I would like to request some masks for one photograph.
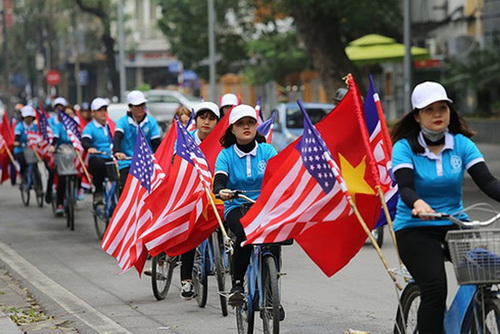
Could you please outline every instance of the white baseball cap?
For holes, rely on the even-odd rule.
[[[230,114],[230,124],[234,124],[235,123],[239,120],[245,117],[251,117],[257,120],[257,115],[255,109],[251,106],[243,104],[242,104],[233,108]]]
[[[68,104],[67,100],[65,98],[61,97],[57,97],[53,102],[52,106],[55,107],[57,105],[67,106]]]
[[[129,105],[137,106],[147,102],[147,100],[142,92],[137,90],[135,90],[128,93],[127,97],[127,101]]]
[[[109,106],[109,104],[107,100],[103,98],[99,97],[98,97],[94,99],[91,104],[91,110],[94,111],[98,110],[104,106]]]
[[[219,119],[220,117],[219,107],[215,104],[215,103],[207,101],[208,102],[203,102],[197,105],[197,106],[195,109],[195,115],[204,110],[207,110],[213,112]]]
[[[227,93],[222,96],[220,106],[221,108],[225,106],[231,106],[229,105],[235,106],[239,104],[238,99],[236,95],[231,93]]]
[[[453,102],[447,95],[445,88],[440,84],[436,82],[427,81],[417,85],[414,89],[411,97],[412,105],[413,109],[421,109],[435,102],[440,101],[444,101]]]
[[[31,116],[32,117],[36,117],[36,113],[33,107],[29,105],[25,105],[21,110],[21,116],[23,117],[27,117]]]

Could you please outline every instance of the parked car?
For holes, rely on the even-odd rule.
[[[111,103],[108,107],[108,114],[109,118],[115,122],[115,123],[128,112],[128,105],[125,103]]]
[[[298,104],[294,102],[295,103],[279,103],[272,111],[272,112],[276,111],[277,113],[273,134],[272,143],[275,148],[280,151],[297,138],[303,134],[303,116],[299,108]],[[334,104],[316,103],[302,103],[312,122],[315,124],[324,118],[335,106]]]
[[[165,132],[173,118],[176,110],[181,105],[182,105],[190,109],[194,108],[196,105],[202,102],[199,98],[173,90],[151,90],[145,93],[147,100],[148,113],[155,118],[162,129]]]

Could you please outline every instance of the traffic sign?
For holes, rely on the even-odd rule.
[[[57,86],[59,83],[61,79],[61,77],[60,73],[56,70],[49,70],[46,75],[46,80],[48,85],[53,86]]]

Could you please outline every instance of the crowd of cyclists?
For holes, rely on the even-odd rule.
[[[443,264],[446,255],[442,250],[447,230],[456,228],[449,222],[414,218],[420,214],[439,211],[454,211],[463,208],[461,186],[464,170],[468,171],[481,190],[500,201],[500,183],[490,173],[481,154],[473,142],[468,139],[472,134],[456,111],[443,86],[434,82],[425,82],[415,88],[412,94],[413,110],[393,127],[393,170],[401,195],[398,203],[395,227],[401,258],[420,287],[422,299],[419,316],[420,333],[441,333],[446,297],[446,277]],[[225,203],[224,219],[236,238],[233,260],[232,286],[228,301],[230,305],[238,306],[244,299],[243,280],[250,256],[251,246],[239,246],[246,237],[240,221],[241,215],[239,198],[233,199],[232,189],[247,190],[253,199],[258,198],[267,161],[278,153],[272,146],[265,143],[265,138],[257,132],[258,115],[254,107],[240,103],[235,94],[227,94],[222,97],[220,105],[209,101],[202,102],[193,110],[180,106],[175,116],[186,128],[192,126],[190,133],[198,145],[205,139],[230,109],[229,126],[220,141],[223,147],[216,160],[213,190]],[[102,184],[106,174],[105,164],[116,158],[122,187],[127,179],[139,127],[155,153],[161,142],[161,133],[156,120],[147,113],[147,99],[141,91],[132,91],[127,95],[128,112],[113,127],[107,115],[108,100],[97,96],[90,105],[90,111],[75,111],[62,96],[53,101],[54,116],[48,119],[52,134],[49,151],[56,154],[61,145],[72,143],[60,113],[68,115],[79,124],[83,149],[88,153],[88,169],[92,178],[94,203],[102,202]],[[38,132],[36,110],[29,105],[17,106],[19,121],[15,128],[14,154],[19,164],[22,177],[26,167],[22,152],[28,144],[28,131]],[[181,298],[188,300],[195,296],[192,277],[195,248],[181,255]],[[50,203],[57,169],[49,167],[46,200]],[[64,185],[57,184],[57,215],[63,215]]]

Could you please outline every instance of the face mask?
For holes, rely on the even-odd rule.
[[[421,130],[422,132],[424,137],[432,142],[436,142],[440,140],[444,137],[445,132],[449,131],[448,130],[448,128],[446,128],[440,131],[433,131],[428,129],[421,125],[420,124]]]

